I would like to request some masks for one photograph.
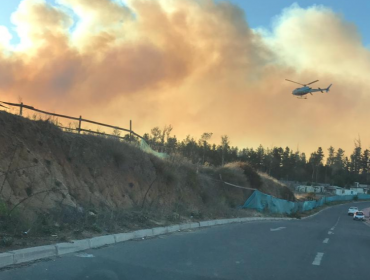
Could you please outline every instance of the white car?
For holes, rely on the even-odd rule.
[[[358,211],[354,213],[353,218],[354,220],[358,220],[363,221],[365,220],[365,216],[363,212],[359,211]]]
[[[348,214],[349,216],[353,216],[355,212],[356,213],[358,210],[358,208],[356,207],[350,207],[348,210]]]

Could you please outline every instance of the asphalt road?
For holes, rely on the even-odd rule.
[[[331,280],[370,279],[370,228],[366,223],[354,221],[346,214],[350,204],[328,208],[314,217],[305,220],[252,222],[219,226],[157,237],[151,239],[126,242],[107,247],[76,254],[67,255],[53,260],[44,261],[0,271],[0,280],[42,280],[46,279],[61,280],[71,279],[108,280],[136,280],[197,279],[201,280],[212,279],[257,279],[279,280],[294,279],[315,280],[320,279]],[[370,207],[370,202],[355,203],[361,209]]]

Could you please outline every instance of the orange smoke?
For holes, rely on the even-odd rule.
[[[188,134],[198,137],[204,132],[213,132],[215,142],[223,134],[229,135],[233,144],[242,147],[254,147],[258,144],[297,147],[304,151],[311,151],[320,146],[326,148],[330,145],[343,148],[349,152],[353,145],[353,139],[360,134],[363,144],[367,144],[370,134],[366,129],[370,87],[368,80],[370,72],[370,50],[364,47],[355,27],[327,8],[319,6],[303,9],[296,5],[286,8],[275,22],[271,32],[250,29],[242,10],[228,2],[177,0],[130,0],[124,5],[108,0],[59,0],[54,6],[42,0],[23,0],[12,18],[21,41],[18,46],[10,46],[8,33],[4,27],[0,28],[0,51],[0,99],[15,101],[22,96],[23,102],[43,109],[91,119],[126,127],[129,119],[133,119],[135,131],[142,134],[154,126],[173,125],[175,134],[181,139]],[[298,100],[291,95],[295,85],[284,81],[285,77],[302,83],[319,79],[317,86],[324,87],[333,82],[332,91],[327,94],[318,93],[306,100]]]

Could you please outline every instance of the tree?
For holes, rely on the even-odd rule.
[[[360,139],[355,139],[355,147],[353,152],[350,157],[351,161],[350,167],[350,171],[354,173],[356,175],[360,173],[361,163],[361,153],[362,149],[361,147],[361,143]]]
[[[283,150],[280,146],[280,148],[274,147],[272,151],[272,162],[271,175],[277,178],[281,178],[281,172],[282,160]]]
[[[167,142],[173,129],[172,125],[167,125],[169,126],[165,126],[160,137],[161,142],[162,146],[163,146],[165,142]]]
[[[324,154],[322,149],[323,148],[319,147],[316,153],[318,158],[317,157],[318,164],[322,164],[323,158],[324,158]]]
[[[257,167],[257,169],[261,170],[262,172],[264,168],[263,167],[263,161],[265,153],[265,150],[262,145],[258,145],[260,146],[258,147],[256,153],[257,159],[256,157],[257,163],[256,161]]]
[[[263,165],[265,168],[265,172],[270,175],[271,173],[273,159],[272,154],[272,150],[268,148],[267,148],[265,152],[265,154],[263,160]]]
[[[180,144],[179,149],[181,153],[181,154],[189,159],[194,163],[199,162],[200,156],[199,151],[199,147],[194,139],[194,138],[189,135],[187,135],[186,139],[184,139]]]
[[[361,159],[361,166],[362,174],[365,175],[368,173],[369,169],[370,152],[367,148],[365,151],[364,149]]]
[[[328,149],[328,155],[326,165],[330,166],[331,168],[334,164],[335,158],[335,150],[331,145]]]
[[[227,135],[223,135],[222,137],[221,135],[221,141],[222,157],[222,166],[224,166],[225,160],[225,154],[227,154],[229,147],[229,139]]]
[[[286,147],[282,155],[282,177],[288,179],[289,175],[290,172],[293,167],[291,164],[291,160],[290,157],[291,151],[289,147]]]
[[[321,147],[319,147],[317,151],[311,154],[309,161],[312,166],[312,181],[318,182],[318,170],[320,165],[322,165],[322,161],[324,157],[323,151]]]
[[[167,138],[166,146],[170,152],[175,152],[175,150],[176,150],[178,146],[176,134],[175,136]]]
[[[155,127],[151,129],[151,144],[156,145],[159,141],[161,138],[162,132],[160,128],[159,127]]]
[[[334,158],[334,161],[333,166],[334,170],[343,170],[345,166],[344,159],[344,155],[345,151],[343,149],[339,148],[338,149]]]
[[[308,157],[305,153],[295,152],[290,147],[276,147],[266,148],[261,145],[256,149],[248,148],[238,149],[238,147],[231,147],[229,138],[226,134],[221,137],[221,143],[218,145],[207,142],[212,138],[213,134],[209,132],[203,133],[197,141],[189,134],[184,140],[180,141],[175,136],[171,137],[172,127],[170,124],[162,129],[158,127],[153,128],[150,132],[143,135],[143,137],[149,144],[156,145],[165,143],[161,147],[165,147],[167,151],[176,152],[189,159],[194,163],[209,164],[215,166],[223,165],[228,162],[237,161],[247,162],[254,168],[260,171],[266,172],[275,178],[301,181],[322,182],[330,182],[338,186],[348,186],[355,182],[369,183],[370,167],[370,149],[362,150],[360,140],[355,140],[355,147],[352,153],[347,158],[344,150],[339,147],[336,151],[332,145],[328,149],[328,155],[325,166],[323,165],[324,155],[323,149],[320,147]]]
[[[359,170],[360,173],[354,176],[357,176],[356,181],[366,184],[368,184],[369,167],[370,155],[370,151],[367,149],[366,149],[362,152],[361,156]]]
[[[199,139],[200,145],[201,147],[202,145],[203,151],[203,165],[205,162],[205,156],[206,150],[208,146],[208,145],[207,141],[212,137],[213,133],[203,133],[201,136],[200,141]]]

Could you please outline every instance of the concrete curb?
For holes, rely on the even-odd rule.
[[[45,245],[47,246],[42,246],[17,250],[9,252],[13,254],[13,260],[14,264],[17,264],[36,260],[46,258],[53,257],[57,255],[57,250],[55,245]]]
[[[107,236],[103,236],[95,237],[90,239],[90,248],[98,248],[103,246],[112,244],[116,243],[116,240],[114,235],[105,235]]]
[[[0,268],[3,267],[10,266],[8,265],[13,265],[14,263],[14,254],[12,253],[1,253],[0,256]]]
[[[245,218],[221,219],[189,223],[156,228],[139,230],[132,232],[115,234],[90,238],[91,239],[76,240],[69,242],[51,245],[27,248],[4,253],[0,253],[0,268],[6,267],[16,264],[33,261],[46,258],[61,256],[65,254],[72,253],[89,249],[93,249],[112,244],[138,239],[166,234],[184,230],[188,230],[193,229],[233,223],[240,223],[254,221],[269,221],[292,220],[297,220],[293,218],[256,217],[247,217]]]
[[[70,253],[86,250],[91,248],[90,241],[89,239],[85,239],[83,240],[76,240],[71,242],[65,243],[59,243],[55,245],[56,249],[56,253],[58,257],[59,256]]]

